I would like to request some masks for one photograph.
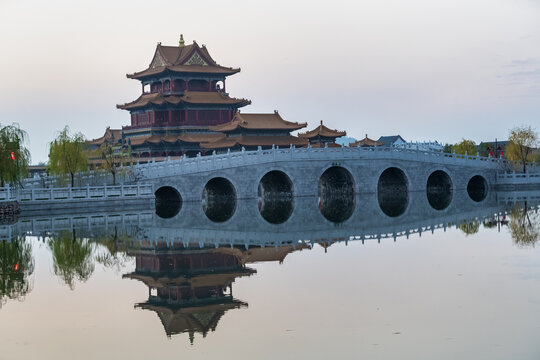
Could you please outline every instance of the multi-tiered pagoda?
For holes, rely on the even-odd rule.
[[[178,46],[165,46],[158,43],[152,60],[148,68],[140,72],[126,75],[128,78],[140,80],[142,87],[142,95],[134,101],[117,107],[129,111],[131,115],[131,125],[123,128],[124,139],[136,154],[150,156],[158,156],[181,155],[179,149],[199,151],[198,143],[214,140],[222,135],[209,132],[207,127],[230,122],[238,109],[249,104],[249,100],[230,97],[226,91],[226,77],[238,73],[241,69],[221,66],[215,62],[204,45],[200,46],[194,41],[192,45],[185,45],[182,35]]]
[[[194,41],[192,45],[185,45],[182,35],[178,46],[165,46],[158,43],[148,69],[126,76],[140,81],[142,86],[142,95],[132,102],[117,106],[117,108],[129,111],[131,116],[131,124],[119,130],[108,129],[104,136],[89,142],[90,148],[95,149],[109,143],[116,147],[129,148],[135,157],[158,158],[184,155],[193,156],[200,152],[221,151],[246,149],[269,148],[273,146],[307,146],[309,139],[295,137],[290,133],[305,127],[305,123],[290,122],[283,119],[277,111],[269,114],[252,114],[240,113],[239,109],[251,103],[249,100],[230,97],[226,90],[225,82],[228,76],[238,73],[241,69],[222,66],[215,62],[204,45],[200,46]]]

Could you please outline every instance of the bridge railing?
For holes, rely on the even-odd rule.
[[[523,184],[536,183],[540,183],[540,172],[519,173],[513,172],[497,172],[497,183],[502,184]]]
[[[0,187],[0,201],[11,201],[16,200],[16,193],[15,189],[11,188],[8,183],[8,186],[4,187]]]
[[[297,148],[293,147],[285,148],[274,147],[273,149],[248,151],[228,152],[224,154],[214,154],[207,156],[200,156],[200,154],[193,158],[182,157],[181,159],[161,162],[152,162],[134,167],[134,171],[140,174],[142,178],[162,177],[178,174],[184,174],[250,165],[277,161],[306,160],[326,160],[365,159],[391,159],[415,161],[427,161],[445,164],[455,164],[468,165],[482,168],[501,169],[509,163],[504,159],[468,155],[444,153],[440,152],[398,148],[378,147],[366,147],[316,148]]]
[[[135,184],[137,185],[99,186],[73,187],[53,188],[41,188],[19,189],[15,190],[8,188],[0,188],[0,201],[9,196],[11,200],[16,200],[20,202],[45,201],[68,200],[100,199],[111,198],[142,197],[153,195],[153,187],[149,184]]]

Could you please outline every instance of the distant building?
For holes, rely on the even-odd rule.
[[[407,142],[399,135],[395,135],[391,136],[381,136],[377,141],[383,143],[382,147],[383,146],[388,147],[393,147],[405,145]]]
[[[322,119],[319,126],[312,130],[304,133],[299,133],[298,137],[303,139],[307,139],[309,143],[312,147],[323,147],[327,146],[332,147],[340,147],[342,146],[336,143],[336,139],[339,137],[346,136],[346,132],[344,131],[332,130],[327,127],[323,125]]]
[[[366,134],[364,139],[355,141],[354,143],[349,144],[349,146],[354,147],[375,147],[375,146],[379,147],[384,145],[384,143],[379,141],[378,141],[368,138],[368,135]]]

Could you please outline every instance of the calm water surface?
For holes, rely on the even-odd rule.
[[[251,201],[209,200],[203,203],[158,204],[158,216],[153,208],[109,210],[87,214],[53,214],[24,217],[0,227],[12,239],[0,242],[2,293],[0,313],[0,359],[186,358],[191,359],[305,359],[540,359],[540,250],[534,245],[540,235],[540,217],[534,202],[511,204],[499,194],[490,194],[481,202],[472,201],[466,194],[455,193],[449,198],[412,193],[405,197],[367,195],[344,198],[305,198],[269,197]]]

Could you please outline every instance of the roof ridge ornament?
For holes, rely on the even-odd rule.
[[[180,34],[179,45],[179,47],[183,47],[185,46],[184,37],[183,39],[183,34]]]

